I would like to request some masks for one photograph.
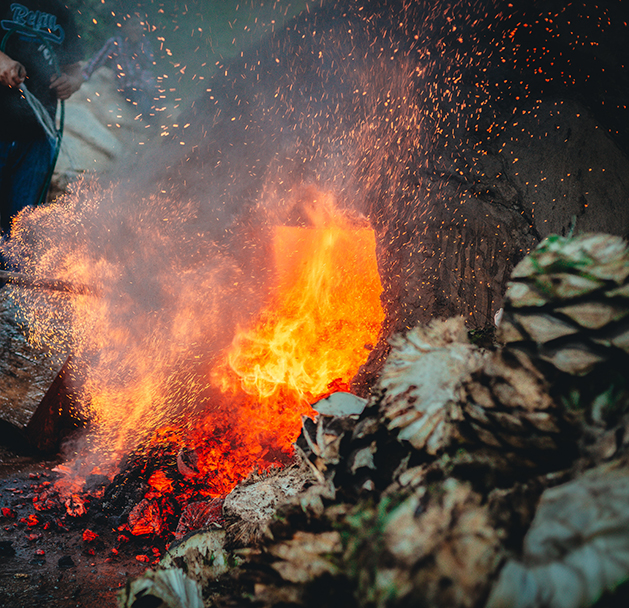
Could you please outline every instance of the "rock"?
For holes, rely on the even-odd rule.
[[[505,122],[505,128],[496,141],[502,161],[503,179],[515,187],[524,211],[532,220],[541,238],[554,234],[567,235],[574,217],[576,223],[572,226],[579,232],[602,232],[619,235],[629,224],[629,208],[623,203],[629,190],[629,161],[584,105],[576,101],[543,100],[521,108],[517,115]]]
[[[62,569],[68,568],[75,567],[75,563],[71,556],[67,555],[60,558],[59,557],[58,563],[58,567]]]

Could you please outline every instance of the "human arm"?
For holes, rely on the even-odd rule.
[[[110,62],[118,53],[119,40],[117,37],[109,38],[104,45],[87,63],[83,68],[82,72],[83,74],[83,79],[86,80],[90,78],[94,71]]]
[[[0,51],[0,84],[10,87],[15,87],[20,85],[26,79],[26,70],[22,64],[14,60],[3,52]]]
[[[54,89],[58,99],[64,100],[69,98],[74,92],[78,91],[84,80],[82,73],[81,65],[77,62],[66,66],[63,65],[61,74],[53,76],[51,80],[50,88]]]

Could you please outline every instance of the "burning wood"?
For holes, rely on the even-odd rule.
[[[21,287],[62,292],[74,295],[98,295],[98,290],[92,286],[84,285],[60,279],[54,279],[42,278],[18,272],[0,270],[0,286],[6,283]]]
[[[128,516],[128,524],[130,532],[136,536],[154,534],[160,536],[165,529],[164,520],[165,513],[160,510],[160,506],[156,500],[144,499],[132,508]]]

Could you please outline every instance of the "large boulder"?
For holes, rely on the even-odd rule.
[[[154,130],[150,132],[138,117],[135,108],[125,100],[116,89],[115,75],[108,67],[102,67],[95,72],[90,79],[82,85],[81,89],[65,102],[65,116],[62,143],[52,183],[60,189],[85,172],[110,176],[114,175],[121,166],[140,153],[155,134]]]

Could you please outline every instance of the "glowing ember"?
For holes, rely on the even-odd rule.
[[[66,509],[68,514],[73,517],[80,517],[86,514],[88,510],[89,501],[85,500],[81,495],[77,494],[72,494],[65,502]]]
[[[165,493],[169,493],[173,491],[173,485],[172,481],[167,477],[163,471],[159,470],[149,477],[148,483],[155,491],[162,494]]]
[[[128,519],[129,530],[135,535],[154,534],[159,535],[163,529],[164,521],[157,502],[153,500],[144,499],[135,506],[129,514]]]

